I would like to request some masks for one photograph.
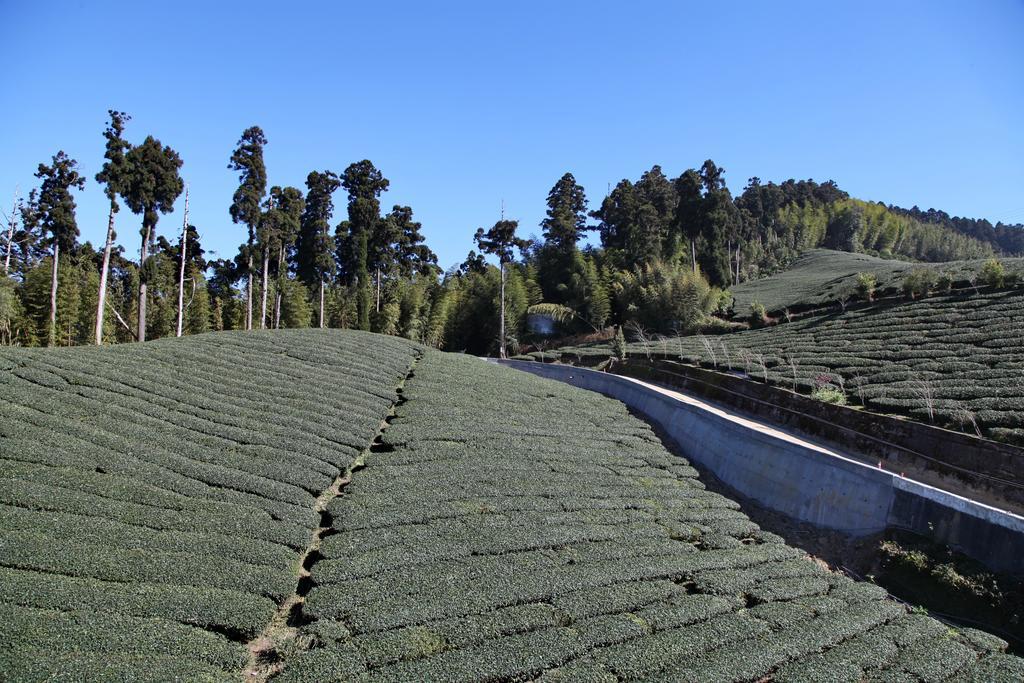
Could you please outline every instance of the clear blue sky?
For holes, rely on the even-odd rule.
[[[1005,0],[974,2],[636,2],[394,3],[48,2],[1,0],[0,80],[0,204],[7,206],[17,184],[26,195],[36,166],[61,148],[78,160],[91,181],[78,199],[82,239],[101,240],[106,221],[106,202],[92,177],[101,165],[106,110],[115,107],[134,116],[126,135],[136,143],[150,133],[182,153],[192,216],[208,249],[230,257],[246,232],[229,221],[228,208],[237,179],[225,166],[242,129],[260,124],[269,139],[266,157],[271,184],[302,185],[311,169],[343,170],[350,162],[369,157],[392,182],[382,204],[410,204],[445,268],[463,259],[475,228],[495,222],[503,199],[508,217],[519,219],[521,235],[539,234],[547,190],[568,170],[586,187],[591,207],[598,205],[609,183],[636,177],[657,162],[672,176],[711,157],[726,169],[729,187],[738,193],[751,175],[778,181],[790,178],[833,179],[857,197],[1009,222],[1024,222],[1024,2]],[[119,216],[119,236],[130,254],[137,252],[137,218],[124,210]],[[172,214],[159,222],[162,234],[176,234],[181,218]],[[337,194],[335,222],[344,217],[344,195]]]

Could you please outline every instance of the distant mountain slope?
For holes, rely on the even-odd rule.
[[[955,281],[966,281],[983,266],[985,259],[934,263],[921,263],[880,258],[860,253],[822,249],[811,249],[799,257],[789,268],[764,279],[747,281],[731,289],[735,299],[735,310],[738,315],[745,316],[755,301],[764,305],[769,313],[777,313],[786,308],[802,308],[833,303],[844,293],[848,295],[855,286],[858,272],[875,274],[879,293],[897,293],[902,286],[903,277],[913,269],[925,267],[951,275]],[[1024,258],[1003,258],[1002,261],[1010,272],[1024,272]]]
[[[890,205],[889,210],[906,215],[925,223],[940,225],[976,239],[989,243],[1005,254],[1024,255],[1024,223],[1008,224],[998,222],[993,225],[988,219],[975,219],[950,215],[944,211],[931,208],[925,212],[916,206],[907,209]]]
[[[295,591],[300,560],[321,520],[313,504],[373,439],[415,354],[414,345],[402,339],[352,332],[306,330],[271,333],[219,333],[115,347],[40,350],[0,349],[0,680],[236,680],[248,656],[243,644],[266,627],[282,599]]]

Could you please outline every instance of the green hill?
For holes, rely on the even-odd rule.
[[[742,316],[748,313],[753,302],[759,302],[771,313],[778,313],[787,308],[805,308],[835,303],[842,293],[848,295],[855,287],[857,273],[871,273],[876,277],[879,294],[894,294],[901,290],[904,276],[916,268],[926,267],[942,273],[948,273],[955,282],[966,282],[981,269],[985,259],[926,264],[874,257],[866,254],[824,249],[811,249],[802,255],[787,269],[764,279],[747,281],[731,289],[735,299],[735,311]],[[1011,258],[1002,260],[1010,272],[1024,272],[1024,259]]]
[[[749,520],[735,502],[706,490],[688,463],[667,451],[653,431],[616,401],[468,357],[424,350],[402,340],[359,333],[302,331],[208,335],[114,348],[3,352],[1,451],[5,473],[0,504],[0,678],[12,680],[240,680],[249,645],[263,652],[258,671],[280,681],[545,680],[942,680],[1020,680],[1023,661],[1002,653],[1005,642],[973,630],[956,631],[889,600],[881,589],[833,574]],[[302,557],[310,576],[299,579]]]
[[[630,355],[667,358],[724,370],[743,371],[749,378],[807,392],[822,381],[838,385],[851,403],[884,413],[894,413],[972,433],[978,428],[988,437],[1013,443],[1024,443],[1024,348],[1019,344],[1024,326],[1024,291],[1017,289],[926,298],[808,317],[768,327],[712,336],[658,337],[627,344]],[[596,344],[531,354],[535,359],[596,362],[611,355],[610,344]]]

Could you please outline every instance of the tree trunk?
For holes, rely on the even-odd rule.
[[[739,245],[737,241],[737,250],[734,258],[732,247],[732,241],[730,238],[727,242],[727,259],[730,277],[734,279],[734,285],[738,283],[738,267]],[[737,262],[733,260],[737,258]],[[736,267],[733,266],[735,262]]]
[[[108,226],[104,250],[99,283],[95,333],[95,345],[102,345],[103,329],[105,310],[106,294],[110,258],[113,242],[114,228],[115,205],[112,201],[108,218]]]
[[[13,221],[9,226],[7,238],[6,251],[4,266],[4,275],[8,277],[10,270],[10,264],[12,252],[13,234]]]
[[[279,248],[277,264],[278,270],[278,280],[279,284],[277,290],[275,300],[274,323],[274,329],[280,329],[280,320],[282,296],[282,290],[283,280],[285,276],[283,272],[284,248],[282,244]]]
[[[48,340],[48,346],[51,347],[55,346],[56,340],[56,323],[57,301],[58,279],[59,245],[55,238],[53,249],[50,306],[50,314]]]
[[[690,240],[691,252],[692,272],[696,273],[697,271],[696,255],[695,250],[695,241],[692,237]]]
[[[138,310],[138,315],[137,338],[139,342],[145,341],[146,335],[146,311],[147,285],[145,281],[141,276],[141,271],[148,257],[148,250],[150,238],[152,230],[152,226],[144,226],[144,232],[140,255],[140,276]]]
[[[261,321],[260,329],[266,329],[268,295],[269,273],[269,252],[264,248],[263,260],[262,283]]]
[[[10,263],[12,255],[14,230],[16,226],[17,204],[17,200],[15,199],[10,219],[8,225],[6,244],[6,252],[4,266],[4,275],[8,276],[10,272]]]
[[[503,262],[500,262],[500,319],[499,342],[499,357],[504,360],[507,356],[506,351],[505,316],[505,267]]]
[[[185,271],[187,255],[188,206],[188,188],[186,187],[183,224],[180,247],[180,262],[178,290],[177,327],[176,337],[181,337],[183,333],[183,323],[184,301],[183,296]]]
[[[108,301],[107,305],[109,305],[117,321],[127,330],[129,334],[135,335],[135,333],[117,310],[112,305],[111,307]]]
[[[376,310],[379,314],[380,310],[380,305],[381,283],[381,271],[379,267],[376,270]]]
[[[247,271],[248,275],[247,290],[247,307],[245,327],[246,331],[252,329],[253,287],[254,280],[253,273],[252,243],[250,239],[247,261]]]
[[[319,328],[322,329],[324,328],[324,306],[325,288],[325,284],[323,278],[321,278],[320,287],[319,324]]]

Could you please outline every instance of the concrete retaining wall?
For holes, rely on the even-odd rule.
[[[883,460],[888,470],[913,472],[916,479],[945,490],[950,490],[1001,509],[1024,515],[1024,480],[1020,477],[1024,463],[1024,449],[917,422],[830,404],[774,386],[668,360],[649,361],[633,358],[615,365],[614,372],[661,385],[732,407],[772,425],[783,425],[803,434],[827,440],[874,461]]]
[[[578,367],[519,361],[503,361],[505,365],[611,396],[638,411],[678,441],[686,457],[744,495],[789,517],[853,535],[866,535],[892,528],[905,529],[953,547],[1000,572],[1024,575],[1024,518],[1014,515],[865,464],[772,427],[743,418],[691,397],[681,396],[637,380]]]

